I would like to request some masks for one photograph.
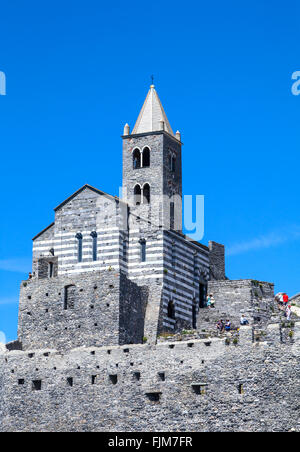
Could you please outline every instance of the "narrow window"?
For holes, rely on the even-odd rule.
[[[32,389],[37,391],[41,390],[42,383],[41,380],[35,380],[33,381],[32,382]]]
[[[65,286],[64,291],[64,309],[67,310],[70,308],[74,308],[75,300],[75,286],[73,285],[68,285],[70,286]]]
[[[91,234],[92,240],[92,251],[93,261],[97,261],[97,234],[94,230]]]
[[[94,374],[91,378],[91,383],[92,385],[96,384],[96,382],[97,376],[95,375]]]
[[[134,188],[134,204],[136,205],[140,205],[141,203],[141,187],[138,185],[137,184]]]
[[[150,188],[149,184],[145,184],[143,188],[143,204],[150,204]]]
[[[77,247],[77,258],[78,262],[82,262],[82,234],[80,233],[79,232],[76,236],[77,242],[78,240]]]
[[[150,165],[150,150],[147,146],[145,149],[144,147],[143,154],[143,167],[149,167]]]
[[[135,149],[133,152],[133,169],[137,169],[141,167],[141,154],[139,149]]]
[[[71,387],[73,387],[73,378],[72,377],[68,377],[67,380],[67,385]]]
[[[53,262],[50,262],[49,265],[49,277],[52,278],[53,276],[54,266]]]
[[[24,385],[25,381],[24,379],[19,379],[18,382],[19,385]]]
[[[141,262],[145,262],[146,260],[146,242],[145,240],[141,240],[140,243],[140,256]]]
[[[244,394],[243,384],[239,384],[238,387],[238,393],[240,394]]]
[[[175,216],[175,211],[174,202],[170,202],[170,229],[174,230]]]
[[[173,319],[175,319],[175,308],[174,304],[172,300],[170,300],[168,304],[168,308],[167,313],[168,318]]]
[[[134,378],[138,381],[139,381],[141,376],[140,372],[134,372]]]
[[[127,241],[124,239],[122,243],[122,257],[125,262],[127,259]]]
[[[171,168],[170,168],[172,172],[175,172],[175,157],[173,156],[171,156]]]
[[[54,255],[54,248],[51,248],[49,251],[49,252],[53,257]]]

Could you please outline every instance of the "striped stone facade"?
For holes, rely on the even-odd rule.
[[[44,309],[35,316],[35,323],[23,313],[34,311],[33,306],[50,302],[44,299],[47,282],[56,295],[54,300],[61,327],[68,331],[68,314],[62,313],[64,285],[76,280],[76,286],[84,288],[84,281],[107,281],[107,271],[126,278],[126,284],[120,285],[120,291],[115,293],[114,303],[109,303],[118,312],[124,312],[124,305],[129,314],[128,301],[124,302],[122,290],[127,290],[131,283],[137,300],[137,316],[144,315],[144,335],[149,342],[155,342],[161,331],[195,327],[199,310],[205,303],[208,278],[225,279],[224,247],[213,242],[209,248],[191,240],[182,233],[182,145],[179,131],[174,136],[154,87],[151,87],[132,135],[127,124],[124,130],[123,143],[123,168],[122,201],[87,184],[55,208],[55,221],[33,239],[33,279],[30,284],[34,289],[30,300],[23,297],[20,322],[25,322],[27,326],[20,330],[24,338],[26,328],[48,328],[42,315]],[[89,324],[99,323],[95,317],[95,312],[86,311],[82,293],[75,289],[77,299],[73,303],[82,308],[72,316],[75,323],[83,324],[86,317],[90,318]],[[116,336],[120,327],[119,317],[114,318],[117,324],[113,325],[111,313],[106,323],[100,308],[97,316],[106,327],[101,329],[102,343],[106,344],[112,330]],[[51,330],[55,344],[57,331],[49,326],[45,345],[51,346]],[[132,341],[142,341],[144,336],[140,332]],[[39,292],[39,285],[43,287],[43,292]],[[101,339],[97,338],[97,344],[101,345]],[[87,287],[91,298],[92,289]],[[55,321],[55,312],[51,314]],[[82,343],[77,338],[76,343]]]

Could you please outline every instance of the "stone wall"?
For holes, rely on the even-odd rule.
[[[268,321],[275,311],[274,296],[274,284],[270,283],[253,280],[227,280],[223,281],[209,281],[208,286],[208,292],[213,294],[215,301],[215,309],[226,316],[238,325],[240,320],[241,314],[244,314],[250,322],[261,323]]]
[[[33,278],[21,284],[18,337],[22,344],[24,350],[50,347],[62,349],[67,349],[82,346],[117,344],[127,342],[142,342],[143,334],[143,321],[147,295],[145,289],[128,280],[126,276],[112,270],[106,271],[71,275],[45,279]],[[73,291],[66,294],[66,289],[71,287]],[[126,318],[125,311],[129,317]]]
[[[294,334],[282,343],[278,325],[270,324],[265,335],[253,343],[252,327],[242,327],[237,344],[226,345],[224,338],[160,344],[155,346],[139,345],[96,347],[72,350],[65,354],[51,349],[37,350],[32,353],[16,351],[6,352],[0,351],[0,431],[158,431],[186,432],[193,431],[300,431],[299,409],[300,377],[299,343],[300,335],[300,326],[298,322],[290,330]]]
[[[217,243],[213,241],[209,241],[209,247],[210,269],[210,279],[213,280],[224,280],[226,279],[225,272],[225,249],[224,245]]]
[[[298,305],[296,306],[300,306],[300,293],[298,294],[297,294],[290,298],[290,302],[293,304]]]

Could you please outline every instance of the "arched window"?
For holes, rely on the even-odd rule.
[[[141,203],[141,187],[138,185],[137,184],[134,188],[134,204],[136,205],[140,205]]]
[[[168,304],[168,308],[167,313],[168,318],[173,319],[175,319],[175,308],[174,304],[172,300],[170,300]]]
[[[144,148],[142,157],[142,161],[143,167],[149,167],[150,165],[150,150],[147,146],[146,148]]]
[[[146,204],[150,204],[150,188],[149,184],[145,184],[143,188],[143,203]]]
[[[137,169],[141,167],[141,154],[139,149],[135,149],[133,152],[133,169]]]
[[[169,159],[170,168],[171,172],[175,172],[175,164],[176,160],[174,155],[170,154]]]
[[[140,239],[140,254],[141,262],[145,262],[146,260],[146,240],[142,239],[141,241]]]
[[[70,308],[74,308],[75,300],[75,286],[73,285],[69,285],[64,287],[64,309],[67,310]]]
[[[97,233],[98,232],[95,231],[91,232],[92,242],[92,251],[93,261],[97,261]]]
[[[76,238],[78,242],[77,245],[77,258],[78,262],[82,262],[82,235],[83,234],[80,233],[76,234]]]

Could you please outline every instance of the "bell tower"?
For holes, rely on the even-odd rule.
[[[151,85],[135,125],[131,133],[128,123],[124,126],[123,143],[123,200],[131,206],[131,211],[136,215],[150,220],[152,224],[167,229],[182,231],[182,192],[181,141],[180,132],[174,134],[154,86]]]

